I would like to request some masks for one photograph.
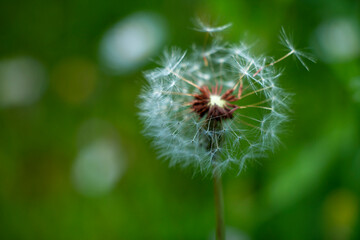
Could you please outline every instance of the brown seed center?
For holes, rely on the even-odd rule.
[[[233,94],[234,89],[228,89],[225,93],[221,95],[222,85],[219,89],[217,84],[216,87],[212,87],[212,91],[211,92],[207,86],[202,86],[200,89],[200,93],[195,95],[194,99],[191,103],[191,108],[194,112],[198,114],[200,118],[204,117],[206,114],[206,118],[212,120],[219,121],[233,118],[233,113],[238,107],[230,102],[232,102],[239,100]]]

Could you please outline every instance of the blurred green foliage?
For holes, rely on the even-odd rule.
[[[319,25],[334,19],[347,18],[359,23],[360,2],[355,0],[328,0],[306,1],[284,0],[262,1],[161,1],[157,0],[111,1],[60,0],[8,1],[2,0],[0,4],[0,62],[21,56],[31,57],[43,64],[47,77],[44,91],[38,101],[21,106],[1,107],[0,112],[0,239],[208,239],[214,230],[215,222],[211,179],[193,176],[191,172],[167,167],[166,163],[159,161],[148,140],[141,135],[142,127],[137,116],[137,97],[145,82],[141,71],[156,66],[152,62],[132,73],[120,76],[111,75],[102,69],[98,54],[99,43],[105,31],[118,21],[135,12],[148,11],[158,14],[166,20],[168,28],[168,40],[163,47],[176,45],[186,49],[194,42],[202,45],[204,35],[191,30],[191,18],[204,15],[219,19],[219,23],[233,22],[233,26],[225,35],[226,40],[237,42],[245,38],[257,42],[256,52],[279,57],[283,53],[278,40],[278,33],[282,26],[294,32],[298,46],[311,46],[314,54],[319,54],[316,34]],[[288,60],[280,65],[286,68],[280,82],[289,91],[294,93],[291,119],[287,133],[282,135],[283,144],[268,158],[249,163],[246,170],[238,177],[231,174],[224,176],[224,188],[226,224],[240,231],[251,239],[360,239],[359,199],[360,195],[360,100],[356,97],[360,90],[360,57],[355,54],[352,58],[337,62],[318,57],[318,64],[311,64],[309,73],[294,61]],[[127,168],[111,191],[101,196],[82,195],[74,186],[72,174],[73,164],[79,153],[79,129],[90,119],[104,121],[113,126],[112,133],[121,147]]]

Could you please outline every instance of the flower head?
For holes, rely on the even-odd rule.
[[[194,47],[191,53],[174,49],[165,52],[160,67],[150,71],[145,74],[148,84],[141,93],[140,115],[145,125],[145,134],[153,138],[154,144],[164,158],[169,159],[170,165],[191,166],[204,173],[211,173],[214,168],[223,171],[229,168],[234,167],[240,171],[245,165],[246,160],[263,156],[266,151],[272,149],[278,140],[277,135],[282,128],[281,124],[287,120],[286,111],[288,103],[288,95],[278,85],[277,81],[280,75],[273,65],[284,58],[269,63],[267,57],[255,57],[250,52],[250,48],[244,43],[233,45],[215,39],[208,47]],[[291,50],[290,55],[297,51]]]

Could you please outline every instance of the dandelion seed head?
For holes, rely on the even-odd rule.
[[[222,172],[228,169],[234,169],[240,172],[246,166],[246,162],[257,157],[262,157],[279,142],[278,134],[283,128],[283,123],[287,121],[289,95],[278,84],[278,79],[281,74],[273,65],[287,56],[269,63],[269,58],[264,56],[253,56],[248,45],[241,43],[234,45],[216,39],[206,46],[193,46],[191,51],[181,51],[177,48],[173,48],[165,52],[159,67],[146,73],[147,85],[143,90],[140,96],[140,116],[144,123],[144,134],[152,138],[154,146],[159,152],[160,157],[168,159],[170,166],[192,167],[202,174],[211,174],[214,167]],[[290,50],[288,55],[294,54],[295,49],[289,40],[285,37],[285,41]],[[206,25],[201,25],[204,31],[210,32]]]

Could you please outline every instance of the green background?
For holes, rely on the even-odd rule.
[[[224,35],[224,40],[237,43],[246,35],[257,42],[256,53],[279,57],[285,53],[278,41],[280,28],[290,29],[298,46],[308,47],[318,59],[317,64],[311,64],[309,73],[295,60],[287,59],[278,66],[285,69],[280,81],[284,88],[293,93],[291,121],[285,134],[281,136],[282,144],[267,158],[248,163],[246,169],[240,175],[224,174],[225,221],[228,227],[242,234],[237,239],[360,239],[360,128],[360,83],[360,59],[358,54],[342,61],[328,60],[316,40],[316,31],[320,25],[332,20],[345,18],[359,23],[360,1],[327,0],[219,1],[162,1],[150,0],[116,1],[54,0],[12,1],[0,0],[0,60],[29,55],[43,64],[46,70],[46,87],[40,99],[31,105],[0,108],[0,239],[209,239],[214,230],[213,188],[211,179],[193,175],[191,169],[168,168],[167,163],[158,159],[149,139],[142,136],[142,124],[138,117],[138,96],[145,83],[142,72],[157,65],[151,61],[135,71],[119,76],[110,75],[102,69],[98,54],[99,44],[104,33],[119,20],[139,11],[156,13],[165,19],[167,27],[167,40],[160,48],[175,45],[187,50],[193,43],[202,44],[204,35],[191,30],[193,17],[204,15],[214,17],[221,25],[231,21],[233,25]],[[127,167],[111,191],[95,196],[84,195],[77,191],[72,179],[72,168],[79,151],[78,139],[79,128],[90,119],[98,119],[111,125],[121,147]],[[77,76],[91,72],[92,81],[77,81]],[[155,59],[161,50],[150,56]],[[339,41],[339,46],[347,43]]]

